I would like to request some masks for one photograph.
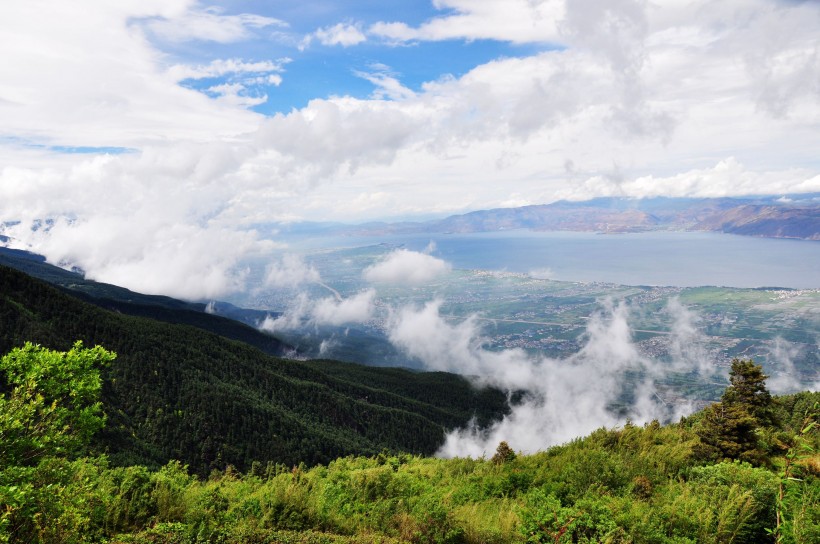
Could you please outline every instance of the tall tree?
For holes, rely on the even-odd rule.
[[[773,400],[765,385],[766,376],[759,365],[750,360],[734,359],[732,363],[730,373],[730,384],[724,392],[720,401],[706,408],[697,431],[701,442],[695,450],[700,456],[709,459],[738,459],[761,465],[765,459],[765,455],[759,443],[758,429],[773,423]]]
[[[749,413],[756,421],[759,426],[771,425],[774,421],[773,402],[772,397],[766,387],[765,382],[768,377],[764,374],[761,366],[756,364],[751,360],[734,359],[731,364],[730,379],[730,385],[724,392],[721,402],[726,405],[739,406]]]

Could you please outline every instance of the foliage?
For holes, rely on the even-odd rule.
[[[767,530],[775,527],[779,478],[777,471],[737,461],[700,465],[691,450],[698,441],[685,425],[661,426],[654,422],[647,425],[598,430],[585,438],[533,455],[519,455],[500,465],[488,459],[438,459],[402,454],[381,453],[370,457],[343,457],[317,467],[272,465],[242,474],[232,470],[214,472],[206,479],[191,476],[186,466],[174,461],[159,469],[110,466],[104,457],[70,460],[53,457],[37,466],[37,486],[50,485],[48,495],[39,495],[37,531],[26,534],[32,539],[10,538],[13,542],[107,542],[122,544],[276,543],[494,543],[555,542],[762,543],[775,541]],[[802,498],[788,506],[802,525],[785,542],[808,543],[817,535],[816,515],[820,486],[817,476],[801,469]],[[816,428],[804,433],[807,441],[815,441]]]
[[[0,463],[5,466],[16,465],[32,466],[45,455],[75,453],[85,446],[92,435],[103,427],[105,420],[99,399],[101,386],[100,368],[114,360],[114,355],[99,347],[84,349],[81,342],[77,342],[67,353],[55,352],[27,342],[23,348],[14,349],[0,360],[3,389],[8,392],[0,398]]]
[[[105,419],[99,399],[101,387],[100,368],[114,360],[114,355],[99,347],[88,349],[78,342],[67,352],[56,352],[28,343],[22,348],[15,349],[0,359],[3,393],[0,397],[0,541],[39,539],[44,542],[70,542],[80,537],[71,536],[91,522],[91,518],[75,506],[88,500],[88,490],[80,482],[78,493],[65,492],[71,485],[74,472],[66,459],[83,453],[92,435],[103,427]]]
[[[811,434],[817,423],[817,419],[820,414],[820,402],[815,402],[811,407],[806,409],[803,421],[798,432],[793,435],[783,461],[783,468],[779,481],[777,501],[777,515],[775,529],[768,531],[775,536],[777,544],[784,543],[810,541],[815,542],[820,541],[820,489],[816,486],[806,483],[811,477],[820,475],[815,445],[811,439]]]
[[[772,397],[764,385],[766,377],[761,367],[750,360],[742,360],[734,359],[732,363],[730,374],[730,386],[726,388],[720,402],[713,404],[704,410],[698,431],[701,442],[697,449],[700,456],[706,459],[738,459],[757,464],[763,463],[765,455],[760,444],[759,433],[762,427],[774,425],[774,409]]]
[[[431,454],[442,444],[445,429],[463,426],[472,418],[489,423],[507,411],[506,397],[500,390],[475,388],[464,377],[443,373],[416,373],[399,369],[380,369],[358,365],[327,362],[310,363],[271,357],[253,348],[189,326],[174,325],[102,310],[16,271],[0,266],[0,353],[31,340],[53,349],[66,350],[79,338],[87,345],[103,345],[119,354],[116,362],[103,369],[102,401],[109,421],[93,443],[97,452],[108,452],[110,463],[122,465],[142,464],[156,468],[176,458],[202,476],[231,465],[248,471],[254,462],[313,465],[351,454],[373,455],[383,450]]]
[[[492,462],[496,464],[501,464],[506,463],[515,459],[516,455],[514,451],[510,447],[506,441],[501,441],[498,446],[495,453],[491,459]]]
[[[264,417],[272,416],[294,459],[313,447],[311,463],[339,449],[375,448],[374,436],[396,445],[401,432],[424,434],[428,420],[410,408],[447,418],[446,403],[421,403],[401,373],[374,371],[373,389],[356,384],[343,365],[324,375],[315,364],[286,363],[183,327],[167,334],[135,318],[97,319],[95,311],[58,298],[57,309],[28,305],[50,317],[28,319],[6,294],[0,301],[0,313],[15,307],[10,331],[63,322],[61,305],[80,311],[80,320],[116,331],[110,335],[139,352],[160,339],[189,374],[178,374],[162,353],[119,367],[130,356],[122,351],[114,364],[112,352],[76,344],[64,354],[28,344],[3,358],[0,394],[0,542],[148,544],[379,543],[506,544],[532,542],[565,543],[814,543],[820,536],[820,465],[816,419],[820,393],[802,393],[778,399],[765,398],[765,386],[752,365],[737,366],[740,379],[719,403],[728,415],[706,412],[677,424],[662,426],[657,422],[598,430],[583,438],[531,455],[515,455],[510,444],[500,445],[493,459],[438,459],[386,449],[364,455],[342,455],[321,464],[246,461],[241,472],[226,464],[204,476],[201,469],[215,463],[169,461],[162,466],[120,465],[87,449],[104,422],[103,407],[120,411],[108,415],[129,432],[166,434],[165,441],[139,442],[146,448],[211,436],[213,451],[245,460],[250,436],[219,434],[232,425],[258,427],[257,444],[272,440]],[[709,440],[708,427],[750,462],[703,456],[704,444],[730,448]],[[132,387],[133,404],[102,403],[108,386],[116,391],[120,380]],[[212,349],[233,371],[222,375],[208,363],[195,363]],[[283,434],[289,420],[304,434]],[[352,365],[350,375],[360,377],[369,371]],[[399,395],[386,387],[403,380]],[[109,439],[114,456],[118,445],[134,445]],[[210,419],[184,412],[195,409],[208,414]],[[744,443],[747,424],[755,440]],[[181,397],[192,404],[173,404],[174,395]],[[44,299],[54,301],[54,292],[43,290]],[[65,334],[47,326],[42,334]],[[737,433],[725,420],[735,418]],[[37,292],[42,287],[20,284]],[[353,400],[364,393],[369,400]]]

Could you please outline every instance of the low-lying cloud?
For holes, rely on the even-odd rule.
[[[289,308],[281,315],[275,318],[270,316],[266,317],[259,325],[259,329],[271,333],[288,330],[292,330],[307,326],[321,326],[325,325],[338,326],[357,323],[364,323],[372,319],[375,309],[375,290],[368,289],[346,298],[336,295],[315,300],[310,298],[305,292],[301,293],[294,298]]]
[[[294,254],[285,254],[278,260],[271,263],[267,266],[263,282],[263,286],[267,288],[294,288],[307,283],[316,283],[322,281],[319,272],[312,266],[306,264],[302,258]]]
[[[798,378],[797,370],[794,363],[794,359],[799,356],[802,350],[798,344],[791,343],[778,336],[770,346],[768,357],[770,363],[770,367],[774,370],[767,381],[767,386],[773,393],[780,394],[784,394],[793,393],[804,388]]]
[[[319,325],[341,325],[351,323],[362,323],[372,318],[374,308],[375,290],[369,289],[343,299],[338,299],[330,297],[324,298],[317,302],[311,313],[312,321]]]
[[[402,249],[398,249],[393,251],[380,261],[366,268],[363,272],[364,279],[373,283],[384,283],[417,285],[429,282],[441,275],[451,270],[450,264],[441,259],[432,256],[428,254]]]
[[[460,373],[511,392],[526,391],[523,401],[513,407],[511,414],[487,430],[470,426],[450,432],[439,453],[444,456],[481,456],[491,453],[500,441],[506,440],[517,450],[532,452],[584,435],[599,427],[621,425],[627,417],[636,422],[676,417],[690,410],[689,406],[672,407],[663,401],[656,388],[654,379],[670,369],[703,371],[710,375],[713,369],[705,367],[697,357],[678,349],[679,360],[668,363],[651,360],[640,354],[634,342],[628,320],[629,306],[604,300],[601,310],[590,318],[581,351],[564,359],[555,359],[529,354],[520,349],[488,350],[475,316],[453,323],[441,315],[441,302],[430,302],[420,308],[407,307],[392,313],[388,328],[389,338],[395,346],[423,363],[426,368]],[[683,325],[675,325],[673,337],[681,333],[691,342],[695,335]],[[672,303],[669,313],[683,320],[692,318],[682,312],[679,303]]]

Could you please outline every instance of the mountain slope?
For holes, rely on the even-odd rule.
[[[727,233],[744,235],[783,238],[793,238],[811,240],[820,240],[820,210],[813,208],[797,208],[793,207],[785,208],[767,205],[746,205],[727,210],[716,214],[698,223],[694,228],[698,230],[718,231]]]
[[[0,247],[0,264],[11,267],[56,286],[75,296],[102,308],[124,314],[149,318],[169,323],[190,325],[228,338],[246,343],[272,355],[283,355],[292,351],[292,347],[274,337],[259,331],[249,324],[264,319],[267,312],[240,309],[222,302],[212,304],[215,313],[208,313],[206,304],[183,301],[164,296],[140,294],[118,286],[87,280],[81,274],[65,270],[47,263],[44,257],[28,252]]]
[[[403,387],[394,389],[383,376],[392,370],[334,364],[333,372],[324,372],[320,363],[303,363],[269,356],[249,346],[187,325],[174,325],[102,310],[15,270],[0,266],[0,352],[4,353],[28,340],[55,349],[65,350],[78,338],[88,345],[101,345],[119,354],[114,364],[106,370],[103,397],[109,421],[98,447],[109,452],[113,460],[123,463],[161,464],[170,459],[179,459],[201,474],[231,464],[244,471],[252,461],[314,464],[351,454],[373,454],[385,449],[430,454],[442,443],[445,429],[464,425],[475,415],[485,421],[499,417],[508,409],[503,392],[474,389],[466,379],[442,374],[437,378],[408,372],[402,376]]]

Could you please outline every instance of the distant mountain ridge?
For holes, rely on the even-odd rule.
[[[820,193],[795,197],[721,198],[642,198],[606,197],[585,201],[560,201],[549,204],[475,211],[428,222],[371,223],[345,227],[333,226],[325,228],[337,234],[374,235],[425,233],[465,233],[523,229],[542,231],[587,231],[609,233],[637,232],[658,230],[722,232],[750,236],[820,240]]]

